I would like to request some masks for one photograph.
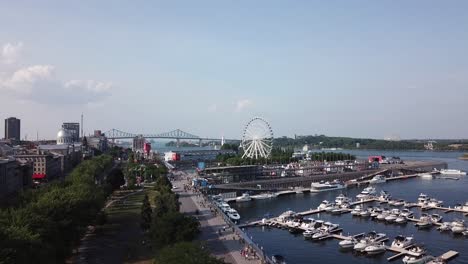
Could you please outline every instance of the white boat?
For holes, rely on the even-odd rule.
[[[386,177],[382,175],[378,175],[374,176],[370,181],[369,179],[369,184],[374,184],[385,183],[386,181]]]
[[[425,194],[421,193],[418,198],[418,202],[416,203],[421,206],[427,205],[426,204],[426,203],[429,199],[429,197]]]
[[[466,172],[460,170],[452,169],[443,169],[439,171],[441,173],[439,174],[448,175],[466,175]]]
[[[422,178],[420,179],[433,179],[433,175],[430,173],[422,173],[418,175]]]
[[[396,219],[400,214],[400,210],[398,209],[392,209],[389,214],[385,217],[385,221],[391,223],[395,221]]]
[[[411,210],[404,208],[406,209],[401,210],[401,214],[400,215],[405,217],[408,218],[413,216],[413,212]]]
[[[415,225],[416,227],[421,228],[428,228],[432,226],[433,224],[432,220],[431,219],[428,215],[424,214],[423,213],[419,220]]]
[[[380,192],[380,196],[378,198],[379,202],[382,203],[386,203],[391,200],[391,195],[387,192],[383,190]]]
[[[406,201],[399,199],[401,200],[395,200],[393,204],[393,205],[398,207],[399,206],[403,206],[405,202]]]
[[[417,256],[419,257],[413,256],[408,255],[403,258],[403,263],[408,264],[423,264],[428,263],[433,260],[434,260],[434,258],[433,256],[423,255]]]
[[[283,213],[279,216],[278,215],[278,220],[281,222],[285,222],[286,220],[295,216],[297,214],[293,211],[289,210]]]
[[[224,202],[220,204],[219,207],[225,214],[230,208],[231,210],[231,207],[226,203]]]
[[[366,187],[361,193],[356,196],[357,199],[363,200],[371,198],[376,192],[376,189],[374,187],[368,186],[370,187]]]
[[[323,226],[324,222],[325,221],[320,220],[316,220],[314,223],[314,226],[310,227],[303,232],[303,236],[306,238],[312,238],[313,235],[321,230],[320,228]]]
[[[452,228],[452,224],[449,222],[443,222],[437,229],[442,232],[446,231],[450,231]]]
[[[365,217],[370,217],[371,213],[371,210],[373,209],[363,209],[360,214],[360,216]]]
[[[443,201],[442,201],[435,199],[432,198],[427,201],[427,206],[430,207],[441,207],[443,205]]]
[[[463,205],[459,204],[454,207],[455,209],[460,210],[467,212],[468,212],[468,201]]]
[[[236,202],[247,202],[252,200],[252,199],[248,193],[243,193],[242,196],[236,198]]]
[[[263,193],[256,195],[252,195],[251,198],[256,200],[260,200],[274,198],[278,196],[276,193]]]
[[[366,247],[364,250],[368,255],[374,255],[383,253],[387,250],[386,249],[385,243],[377,243],[379,244],[374,244]]]
[[[407,222],[408,221],[406,217],[401,215],[399,215],[395,220],[394,222],[397,224],[403,224]]]
[[[369,215],[373,218],[376,218],[381,212],[382,214],[382,209],[381,209],[377,207],[373,208],[371,211],[371,215]]]
[[[358,242],[359,241],[354,238],[350,237],[350,238],[343,240],[339,242],[339,246],[344,249],[349,249],[354,247],[354,245],[358,243]]]
[[[413,244],[414,243],[413,239],[415,239],[411,236],[412,237],[405,237],[401,235],[397,235],[391,245],[392,247],[401,248],[405,248]]]
[[[336,181],[330,182],[324,182],[322,181],[318,183],[316,182],[311,183],[311,192],[319,192],[330,191],[335,190],[344,189],[346,186],[340,182],[335,180]]]
[[[232,209],[229,209],[226,213],[227,215],[231,220],[236,221],[240,219],[240,216],[236,210],[231,208]]]
[[[333,203],[329,204],[325,209],[324,208],[325,212],[331,212],[337,209],[341,209],[340,207]]]
[[[323,200],[319,206],[316,208],[319,210],[325,210],[325,208],[329,207],[331,203],[327,200]]]
[[[438,214],[433,214],[429,217],[431,217],[431,221],[434,223],[440,223],[442,220],[443,218],[444,217]]]
[[[385,210],[377,216],[376,219],[380,221],[384,221],[387,216],[389,215],[389,211],[387,210]]]
[[[361,214],[362,210],[361,206],[359,205],[358,205],[351,211],[351,215],[355,216],[359,216]]]
[[[325,238],[329,236],[331,234],[328,232],[323,230],[319,230],[318,232],[312,235],[312,239],[317,240]]]
[[[352,200],[345,195],[341,194],[340,195],[336,197],[335,202],[338,205],[349,204],[351,201]]]
[[[354,250],[359,251],[364,251],[366,247],[367,247],[375,243],[382,242],[385,238],[386,240],[386,235],[382,233],[370,232],[366,235],[366,236],[359,240],[359,242],[355,244],[355,245],[353,248]]]
[[[466,230],[466,227],[463,220],[456,220],[451,223],[452,229],[451,227],[451,231],[455,234],[459,234]]]

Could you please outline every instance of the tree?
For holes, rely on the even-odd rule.
[[[186,216],[179,212],[170,212],[160,216],[154,215],[154,219],[151,226],[151,232],[150,232],[153,244],[157,248],[161,248],[167,245],[172,244],[179,242],[186,241],[190,241],[194,239],[199,232],[199,228],[200,224],[196,219],[192,217]]]
[[[198,244],[187,242],[182,242],[163,248],[156,257],[154,263],[157,264],[178,264],[182,263],[189,264],[224,264],[225,262],[216,258],[212,257],[207,250],[203,248]]]
[[[121,169],[119,168],[111,171],[107,178],[107,182],[112,186],[112,190],[115,190],[121,188],[119,187],[125,184],[125,180],[124,175]]]
[[[149,200],[148,195],[145,195],[142,206],[141,211],[141,228],[145,231],[149,230],[151,226],[152,216],[152,209]]]

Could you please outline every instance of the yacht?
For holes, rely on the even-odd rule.
[[[252,198],[256,200],[260,200],[274,198],[278,196],[276,193],[260,193],[262,194],[255,195],[250,198]]]
[[[408,221],[407,217],[404,216],[400,214],[395,220],[394,222],[397,224],[404,224]]]
[[[249,194],[247,193],[243,193],[242,196],[236,198],[236,202],[247,202],[252,200]]]
[[[423,179],[433,179],[433,175],[430,173],[422,173],[418,175]]]
[[[326,211],[324,212],[331,212],[338,209],[342,209],[334,203],[329,204],[327,207],[326,206],[324,210]]]
[[[400,200],[395,200],[393,204],[395,206],[400,207],[398,206],[403,206],[405,202],[404,200],[398,199]]]
[[[443,218],[444,217],[438,214],[432,214],[431,217],[431,221],[434,223],[440,223],[442,220]]]
[[[376,189],[375,188],[370,186],[370,187],[365,188],[361,193],[356,196],[357,199],[361,199],[362,200],[372,198],[370,197],[376,193]]]
[[[374,177],[370,180],[369,179],[369,184],[374,184],[385,183],[386,181],[386,177],[382,175],[377,175]]]
[[[350,237],[346,239],[339,242],[339,246],[344,249],[349,249],[354,247],[354,245],[358,243],[358,240],[352,237]]]
[[[329,222],[324,222],[321,227],[318,228],[319,231],[316,233],[312,235],[312,239],[316,240],[317,239],[322,239],[329,236],[332,233],[338,230],[339,229],[339,225],[338,224],[334,224]]]
[[[289,210],[283,213],[279,216],[278,215],[278,219],[280,222],[284,222],[290,218],[294,217],[297,214],[293,211]]]
[[[441,207],[443,205],[443,201],[442,201],[435,199],[432,198],[427,201],[427,206],[432,207]]]
[[[451,227],[451,231],[455,234],[459,234],[466,230],[466,227],[463,220],[456,220],[451,223],[452,229]]]
[[[374,207],[376,208],[372,208],[371,213],[371,215],[369,215],[373,218],[376,218],[381,212],[382,214],[382,209],[378,207]]]
[[[399,215],[409,218],[413,217],[413,212],[411,210],[404,208],[406,209],[401,210],[401,214]]]
[[[417,227],[422,229],[423,228],[428,228],[432,226],[433,224],[433,223],[430,217],[426,214],[422,214],[422,215],[419,220],[415,225]]]
[[[365,217],[370,217],[371,213],[371,210],[373,209],[369,208],[367,209],[363,209],[360,214],[360,216]]]
[[[316,182],[311,183],[311,192],[319,192],[335,190],[344,189],[345,187],[345,185],[340,182],[336,180],[332,182],[324,182],[322,181],[318,183]]]
[[[454,207],[454,209],[461,210],[467,212],[468,212],[468,201],[463,205],[459,204]]]
[[[450,231],[452,228],[452,224],[449,222],[443,222],[437,229],[442,232],[446,231]]]
[[[313,235],[321,230],[320,228],[323,226],[324,222],[325,221],[320,220],[316,220],[314,223],[314,226],[307,228],[303,233],[304,238],[309,239],[307,238],[312,238]]]
[[[391,201],[391,195],[387,192],[383,190],[380,192],[380,196],[378,198],[379,202],[382,203],[387,203],[390,199]]]
[[[384,210],[375,218],[380,221],[384,221],[387,216],[389,215],[389,211],[388,210]]]
[[[219,207],[221,210],[222,211],[225,213],[230,209],[232,208],[229,206],[230,205],[224,202],[223,202],[219,204]]]
[[[354,250],[359,251],[364,251],[366,247],[367,247],[375,243],[381,242],[385,239],[387,238],[385,234],[381,233],[371,232],[369,232],[365,237],[360,240],[359,241],[354,247]]]
[[[327,200],[323,200],[319,206],[316,208],[319,210],[325,210],[325,208],[327,208],[331,203]]]
[[[349,204],[351,201],[352,200],[345,195],[341,194],[340,195],[336,197],[335,202],[338,205]]]
[[[400,214],[400,210],[398,209],[392,209],[389,214],[385,217],[385,221],[391,223],[395,221],[396,219]]]
[[[361,214],[362,210],[361,206],[359,205],[358,205],[351,211],[351,215],[355,216],[359,216]]]
[[[229,218],[233,221],[236,221],[240,219],[240,215],[238,213],[235,209],[230,208],[226,213]]]
[[[466,172],[460,170],[452,169],[443,169],[439,171],[441,173],[439,174],[448,175],[466,175]]]
[[[369,255],[374,255],[384,253],[386,251],[386,247],[384,242],[380,243],[382,244],[379,243],[368,246],[363,251]]]
[[[425,194],[421,193],[418,198],[418,202],[417,204],[421,206],[427,205],[426,204],[429,199],[429,197]]]
[[[411,236],[412,237],[405,237],[401,235],[397,235],[391,245],[391,247],[404,248],[405,248],[413,244],[414,243],[413,239],[415,239]]]
[[[417,256],[410,255],[406,255],[403,259],[403,263],[408,264],[421,264],[428,263],[433,260],[434,260],[434,256],[424,255],[425,254]]]

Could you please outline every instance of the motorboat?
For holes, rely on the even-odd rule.
[[[442,220],[443,218],[444,217],[438,214],[433,214],[429,217],[431,217],[431,221],[434,223],[440,223]]]
[[[435,258],[431,256],[427,257],[425,254],[426,252],[424,248],[416,245],[408,249],[408,251],[412,253],[411,255],[406,255],[403,259],[403,263],[417,264],[428,263]],[[419,255],[419,257],[416,257],[416,255]]]
[[[286,264],[285,259],[282,255],[281,255],[276,254],[272,256],[272,260],[274,264]]]
[[[330,222],[325,222],[318,229],[317,227],[318,232],[317,232],[312,235],[312,239],[317,240],[322,239],[327,237],[332,233],[338,230],[339,229],[339,225],[338,224],[334,224]]]
[[[439,174],[446,175],[460,175],[462,176],[466,175],[466,172],[460,170],[452,169],[443,169],[439,171],[441,173]]]
[[[376,218],[381,212],[382,214],[382,209],[377,207],[373,208],[372,207],[371,214],[370,216],[373,218]]]
[[[393,204],[395,206],[400,207],[398,206],[403,206],[405,202],[406,201],[399,199],[401,200],[395,200]]]
[[[369,184],[374,184],[385,183],[386,181],[386,177],[383,175],[378,175],[374,176],[370,181],[369,179]]]
[[[345,204],[349,204],[351,201],[352,200],[345,195],[341,194],[340,195],[336,197],[335,202],[335,204],[340,205],[340,206]]]
[[[363,209],[360,214],[361,217],[370,217],[371,213],[372,208],[371,210],[370,208],[368,209]]]
[[[382,203],[386,203],[391,200],[391,195],[387,192],[383,190],[380,192],[380,196],[378,198],[379,202]]]
[[[361,206],[359,205],[358,205],[351,211],[351,215],[356,216],[360,216],[360,215],[363,210]]]
[[[295,216],[297,214],[293,211],[289,210],[283,213],[279,216],[278,215],[278,220],[281,222],[285,222],[286,220]]]
[[[394,222],[397,224],[404,224],[408,221],[407,217],[404,216],[400,214],[395,220]]]
[[[423,264],[428,263],[433,260],[434,260],[434,258],[433,256],[425,255],[424,254],[419,256],[407,255],[403,258],[403,263],[408,264]]]
[[[406,217],[406,218],[410,218],[413,217],[413,212],[411,210],[404,208],[406,209],[402,209],[400,215]]]
[[[323,239],[329,236],[330,234],[330,233],[324,230],[319,230],[319,231],[312,235],[312,239],[314,240],[318,240]]]
[[[429,197],[425,194],[421,193],[418,198],[418,205],[423,206],[424,206],[429,199]]]
[[[351,237],[349,238],[348,238],[339,242],[339,246],[344,249],[350,249],[354,247],[354,245],[358,243],[358,240],[352,237]]]
[[[443,205],[443,201],[442,201],[435,199],[432,198],[427,201],[427,206],[430,207],[441,207]]]
[[[433,175],[430,173],[422,173],[418,175],[422,178],[420,179],[433,179]]]
[[[231,208],[232,209],[229,209],[226,213],[229,218],[233,221],[237,221],[241,218],[237,211],[236,210]]]
[[[311,192],[319,192],[335,190],[344,189],[346,186],[342,183],[336,180],[332,182],[326,182],[322,181],[317,183],[318,182],[315,182],[311,183]]]
[[[333,203],[331,204],[324,209],[326,213],[327,212],[331,212],[338,209],[342,209],[340,207]]]
[[[357,199],[363,200],[371,198],[376,192],[376,189],[374,187],[370,186],[368,187],[366,187],[361,193],[356,196]]]
[[[437,229],[442,232],[446,231],[450,231],[452,228],[452,223],[448,222],[443,222]]]
[[[413,244],[414,243],[414,239],[411,235],[411,237],[405,237],[401,235],[397,235],[391,245],[393,247],[401,248],[405,248]]]
[[[327,208],[331,203],[327,200],[323,200],[319,206],[316,208],[319,210],[325,210],[325,208]]]
[[[376,219],[380,221],[384,221],[387,216],[389,215],[389,211],[387,210],[385,210],[377,216]]]
[[[220,208],[222,212],[226,213],[230,208],[231,210],[231,207],[229,206],[230,205],[224,202],[223,202],[219,205],[219,209]]]
[[[462,210],[463,211],[468,212],[468,201],[463,205],[459,204],[454,207],[454,209],[458,210]]]
[[[418,222],[414,224],[416,225],[415,226],[421,229],[426,228],[432,227],[433,223],[431,219],[427,214],[423,214],[420,218]]]
[[[329,232],[334,232],[338,230],[339,228],[339,224],[334,224],[330,222],[326,222],[322,225],[321,229],[325,230]]]
[[[382,233],[377,233],[373,231],[374,232],[369,232],[366,236],[359,240],[359,242],[355,244],[354,249],[354,250],[359,251],[364,251],[366,247],[367,247],[375,243],[382,242],[385,238],[386,240],[386,235]]]
[[[252,199],[248,193],[243,193],[242,196],[236,198],[236,202],[247,202],[252,200]]]
[[[313,235],[318,232],[323,225],[324,223],[324,221],[320,220],[316,220],[313,226],[308,228],[303,232],[303,236],[307,239],[308,238],[312,238]]]
[[[251,196],[251,198],[255,199],[256,200],[261,200],[274,198],[278,196],[276,193],[262,193],[260,194]]]
[[[374,244],[366,247],[363,251],[369,255],[374,255],[383,253],[387,250],[386,249],[385,243],[382,242],[381,244],[379,243]]]
[[[389,214],[385,217],[385,221],[391,223],[395,221],[396,219],[400,214],[400,210],[398,209],[392,209]]]
[[[342,214],[350,211],[346,208],[340,207],[338,207],[334,209],[331,212],[331,214],[337,215]]]
[[[459,234],[466,230],[466,228],[465,224],[463,220],[456,220],[451,223],[452,229],[451,227],[451,231],[455,234]]]

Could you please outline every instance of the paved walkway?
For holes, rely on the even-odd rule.
[[[199,210],[198,218],[201,225],[201,234],[199,239],[206,242],[206,244],[212,254],[219,258],[223,258],[226,263],[239,264],[258,264],[262,262],[259,260],[248,259],[241,255],[241,250],[246,246],[239,241],[239,237],[229,228],[223,218],[219,215],[215,216],[205,204],[203,197],[189,190],[185,191],[183,186],[187,183],[187,174],[181,172],[178,175],[178,179],[173,184],[178,187],[179,199],[181,203],[180,211],[185,213],[194,214],[196,210]]]

